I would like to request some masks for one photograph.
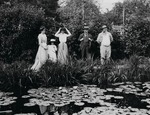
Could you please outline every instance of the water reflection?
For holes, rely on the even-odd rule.
[[[95,115],[93,114],[100,115],[110,115],[108,114],[114,115],[118,114],[119,115],[127,114],[136,115],[149,115],[150,113],[149,111],[150,107],[150,83],[148,82],[144,83],[138,82],[130,83],[132,82],[127,82],[125,83],[117,83],[106,89],[101,89],[94,85],[83,85],[71,87],[63,87],[31,89],[29,90],[27,94],[19,98],[14,97],[12,93],[7,93],[1,92],[0,95],[0,104],[1,108],[0,108],[2,112],[10,110],[9,111],[10,113],[15,114],[24,113],[42,115]],[[17,103],[21,104],[18,107]]]

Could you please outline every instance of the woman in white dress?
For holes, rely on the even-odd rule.
[[[39,29],[41,30],[41,32],[38,36],[38,40],[39,44],[38,52],[37,52],[34,65],[31,67],[32,70],[39,71],[39,70],[44,63],[45,65],[45,63],[48,58],[47,49],[48,49],[47,46],[47,37],[45,33],[45,28],[43,27]]]
[[[71,36],[71,33],[70,32],[66,27],[65,30],[60,28],[59,29],[56,33],[55,36],[59,38],[59,42],[60,42],[58,46],[58,62],[60,62],[62,64],[67,64],[68,62],[68,58],[67,60],[68,54],[68,47],[66,43],[67,39],[67,37]],[[66,29],[67,33],[67,34],[64,32]]]
[[[56,62],[57,60],[56,54],[57,48],[55,44],[54,45],[55,39],[51,39],[51,45],[48,45],[48,59],[52,61],[52,62]]]

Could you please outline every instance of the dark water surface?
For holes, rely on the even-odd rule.
[[[109,115],[107,114],[116,115],[150,115],[150,82],[143,83],[139,82],[131,83],[132,82],[128,82],[126,83],[118,83],[114,84],[110,87],[105,89],[101,89],[94,85],[85,85],[70,87],[56,87],[45,89],[47,88],[32,89],[28,91],[25,89],[19,89],[19,87],[13,95],[10,95],[12,94],[6,95],[3,91],[3,95],[1,97],[0,104],[0,112],[4,111],[11,110],[13,111],[8,114],[5,113],[4,115],[10,115],[22,113],[35,113],[38,115],[90,115],[94,114],[101,115]],[[9,103],[11,104],[5,105],[5,103],[9,97],[18,97],[13,99],[16,102]]]

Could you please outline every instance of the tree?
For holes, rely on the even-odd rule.
[[[125,16],[124,14],[125,24],[125,35],[124,39],[117,37],[119,39],[116,41],[121,41],[120,43],[125,46],[123,47],[117,46],[123,49],[121,50],[124,54],[129,56],[135,54],[147,56],[148,52],[149,52],[150,42],[150,26],[149,13],[150,15],[149,7],[150,9],[149,1],[147,0],[126,0],[122,3],[116,3],[113,9],[109,12],[105,14],[104,15],[106,22],[108,22],[110,25],[112,22],[116,25],[122,25],[123,23],[123,8],[125,11]]]
[[[52,35],[51,36],[52,31],[56,31],[54,30],[54,26],[53,15],[47,13],[46,15],[45,13],[45,9],[37,5],[36,2],[32,2],[35,0],[25,0],[27,1],[21,0],[15,0],[13,1],[11,0],[9,5],[4,2],[1,4],[0,5],[0,53],[0,59],[1,61],[10,62],[10,63],[16,60],[22,60],[33,61],[35,57],[37,51],[38,43],[37,37],[39,33],[39,29],[41,25],[42,25],[46,26],[48,33],[47,32],[48,37],[48,41],[50,39]],[[55,5],[50,9],[55,9],[55,12],[53,13],[56,13],[56,5]],[[53,3],[54,1],[50,0],[52,1],[48,1]],[[50,10],[50,11],[54,12],[51,10]]]
[[[68,38],[68,43],[70,47],[70,53],[77,52],[75,53],[79,53],[79,46],[80,42],[78,40],[79,35],[83,32],[83,27],[84,23],[87,23],[89,25],[90,31],[94,36],[93,35],[93,39],[96,39],[98,30],[96,29],[100,29],[97,27],[102,24],[97,22],[99,21],[97,20],[101,20],[102,17],[99,9],[96,5],[92,0],[68,0],[66,4],[58,9],[58,11],[60,15],[61,22],[65,24],[68,29],[71,30],[71,31],[73,35],[69,40]]]
[[[99,10],[92,0],[71,0],[69,1],[68,1],[66,6],[59,8],[58,11],[60,13],[60,17],[61,17],[63,23],[65,23],[65,25],[74,32],[77,29],[82,27],[83,25],[81,24],[87,23],[92,27],[94,23],[98,18],[99,20],[100,12]]]

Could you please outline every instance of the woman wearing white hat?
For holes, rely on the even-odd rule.
[[[51,41],[51,45],[48,45],[48,59],[52,61],[52,62],[56,62],[57,60],[56,54],[57,48],[55,44],[54,45],[55,39],[54,39],[49,40]]]

